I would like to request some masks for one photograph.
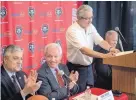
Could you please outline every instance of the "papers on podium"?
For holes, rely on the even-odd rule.
[[[117,53],[116,56],[119,56],[129,54],[134,52],[134,50],[130,50],[132,51],[126,51]]]
[[[83,93],[71,99],[74,100],[87,100],[86,97],[86,96],[85,93]],[[89,100],[97,100],[98,96],[91,94],[89,94],[91,95],[87,97]]]
[[[112,92],[113,91],[109,91],[105,93],[104,93],[99,96],[93,95],[95,94],[90,94],[89,98],[88,96],[87,99],[86,98],[85,93],[83,93],[71,99],[73,100],[114,100],[114,98]]]
[[[107,92],[97,97],[99,98],[96,100],[114,100],[113,94],[111,90]]]

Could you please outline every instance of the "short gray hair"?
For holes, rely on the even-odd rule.
[[[116,33],[118,36],[118,33],[117,32],[113,30],[110,30],[106,32],[105,37],[105,38],[112,35],[114,33]]]
[[[84,16],[85,11],[89,11],[93,12],[92,6],[91,8],[89,5],[82,5],[78,8],[77,13],[77,17],[78,19]]]
[[[23,52],[23,49],[20,47],[16,45],[10,44],[12,45],[8,45],[4,50],[3,56],[8,56],[10,52],[11,53],[16,52],[16,51]]]
[[[62,49],[60,45],[56,43],[49,43],[51,44],[47,44],[44,49],[44,53],[46,56],[48,49],[49,48],[56,47],[59,51],[60,55],[62,55]]]

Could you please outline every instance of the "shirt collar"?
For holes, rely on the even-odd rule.
[[[13,75],[15,75],[15,72],[12,72],[8,71],[4,66],[4,68],[10,77]]]
[[[55,69],[56,69],[60,70],[58,66],[54,68],[51,68],[50,66],[51,71],[55,71]]]

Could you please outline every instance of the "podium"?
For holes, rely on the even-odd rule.
[[[119,90],[127,94],[129,98],[129,100],[136,100],[136,80],[135,82],[136,76],[136,52],[132,53],[119,56],[117,56],[109,58],[105,58],[103,59],[103,63],[106,64],[112,65],[112,89],[115,90]]]

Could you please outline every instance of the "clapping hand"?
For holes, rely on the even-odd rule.
[[[71,82],[69,83],[69,87],[71,90],[76,83],[78,79],[79,75],[79,73],[77,71],[73,72],[75,71],[71,71],[69,78],[71,79]]]
[[[42,83],[42,81],[40,81],[36,83],[38,73],[37,75],[37,72],[35,70],[31,70],[29,75],[28,78],[25,76],[24,75],[25,84],[24,88],[21,92],[22,95],[25,96],[31,93],[33,93],[39,89]]]
[[[79,75],[79,74],[76,70],[75,72],[73,71],[72,70],[69,77],[72,81],[77,82]]]

